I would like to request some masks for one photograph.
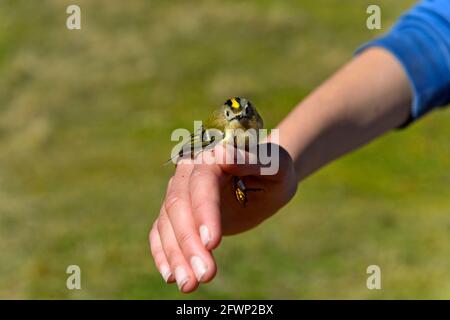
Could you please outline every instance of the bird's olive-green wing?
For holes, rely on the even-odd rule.
[[[211,116],[208,120],[204,122],[204,128],[209,129],[216,129],[222,132],[224,132],[228,122],[224,116],[224,112],[223,107],[219,109],[214,111]]]
[[[224,112],[223,108],[219,108],[218,110],[214,111],[209,119],[203,123],[202,127],[195,132],[191,134],[190,141],[183,145],[177,154],[166,162],[173,162],[184,156],[190,155],[192,159],[200,152],[206,149],[214,147],[217,143],[223,139],[223,137],[227,123],[227,122],[224,116]]]
[[[172,161],[177,160],[183,157],[189,156],[193,158],[200,152],[213,147],[223,138],[223,134],[219,133],[214,135],[208,133],[214,128],[208,128],[202,127],[202,128],[191,134],[190,141],[184,144],[179,151],[175,156],[168,160],[168,162]]]

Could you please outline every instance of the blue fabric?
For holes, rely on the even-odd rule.
[[[411,116],[412,120],[417,119],[436,107],[444,106],[450,103],[450,0],[426,0],[421,2],[400,18],[396,24],[389,33],[364,45],[358,49],[357,53],[370,47],[382,47],[391,52],[402,64],[409,78],[414,94]]]

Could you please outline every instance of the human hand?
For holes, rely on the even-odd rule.
[[[297,180],[293,162],[287,151],[279,146],[279,171],[273,175],[261,175],[262,164],[196,164],[191,161],[184,160],[177,165],[175,174],[169,181],[166,196],[157,219],[153,225],[149,236],[152,255],[155,263],[166,282],[171,283],[176,281],[180,291],[187,293],[196,289],[199,283],[209,282],[215,276],[217,268],[211,251],[219,245],[222,235],[229,235],[239,233],[251,229],[275,213],[289,201],[296,192]],[[244,207],[236,200],[233,188],[233,176],[241,177],[247,188],[262,188],[261,192],[248,192],[248,204]],[[218,158],[225,148],[219,146],[214,149],[214,156]]]

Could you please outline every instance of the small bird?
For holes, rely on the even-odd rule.
[[[184,156],[189,155],[193,158],[199,153],[205,150],[211,149],[219,143],[226,143],[236,146],[238,138],[240,138],[239,133],[245,132],[250,129],[258,130],[263,128],[263,120],[253,104],[247,99],[239,97],[235,97],[227,100],[223,105],[213,112],[211,116],[203,125],[199,130],[191,134],[190,142],[186,143],[172,160],[176,160]],[[248,200],[247,192],[251,191],[260,191],[263,189],[255,188],[247,188],[241,178],[237,177],[233,177],[233,186],[235,197],[240,204],[245,207]],[[244,144],[249,141],[245,138]],[[215,130],[215,134],[211,133]],[[216,138],[218,135],[220,139]],[[217,134],[218,129],[219,135]]]

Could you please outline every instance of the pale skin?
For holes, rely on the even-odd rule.
[[[280,137],[280,170],[275,176],[261,176],[258,165],[232,165],[179,163],[168,185],[166,195],[158,217],[152,226],[149,237],[152,255],[156,266],[168,283],[177,283],[180,291],[186,293],[194,291],[199,284],[211,281],[218,270],[212,252],[219,246],[222,236],[235,234],[250,230],[277,212],[295,195],[298,183],[328,163],[403,124],[409,118],[412,96],[412,91],[405,72],[397,60],[388,52],[380,48],[370,48],[349,62],[299,104],[278,126]],[[249,193],[249,204],[244,208],[234,198],[231,181],[233,176],[241,176],[249,188],[264,188],[263,192]]]

